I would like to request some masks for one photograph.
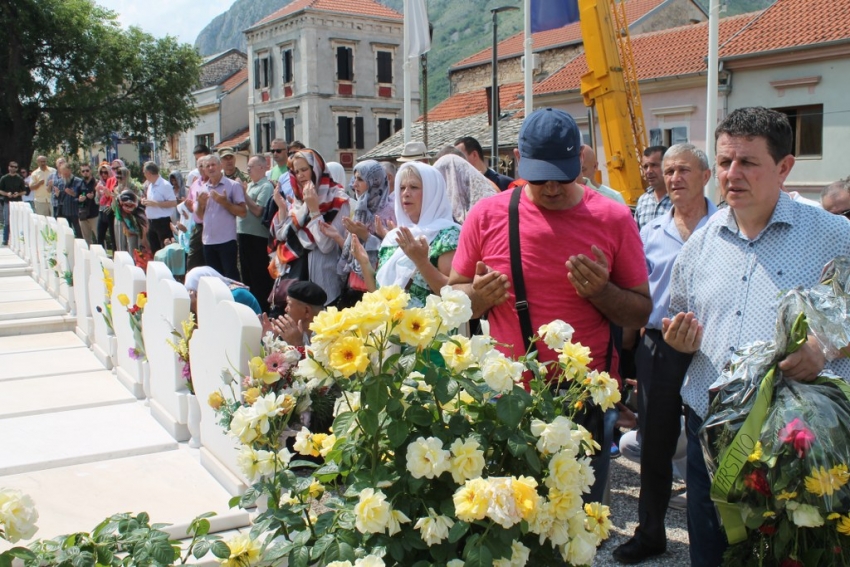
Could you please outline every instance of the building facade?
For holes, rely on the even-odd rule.
[[[251,148],[254,153],[267,153],[272,139],[298,140],[321,153],[326,160],[340,162],[347,170],[353,166],[357,157],[402,129],[403,105],[403,15],[371,0],[297,0],[245,30],[248,47],[248,102]],[[411,103],[414,109],[419,108],[419,93],[414,91]]]

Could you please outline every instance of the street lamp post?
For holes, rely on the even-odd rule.
[[[491,137],[491,166],[493,170],[498,172],[498,121],[499,117],[498,108],[499,97],[498,92],[498,72],[497,67],[498,55],[497,51],[498,41],[498,14],[503,11],[518,10],[517,6],[503,6],[491,9],[493,29],[492,64],[491,107],[491,126],[492,130]]]

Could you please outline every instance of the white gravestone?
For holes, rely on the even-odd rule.
[[[90,272],[89,248],[85,240],[77,239],[75,243],[73,270],[73,279],[74,285],[72,289],[74,294],[76,309],[76,334],[87,346],[91,344],[94,331],[93,322],[93,311],[89,294]],[[101,316],[96,311],[94,315]]]
[[[47,219],[47,225],[54,236],[53,242],[45,242],[45,264],[46,270],[45,274],[46,286],[47,291],[55,298],[59,297],[58,255],[58,243],[60,226],[67,226],[67,220],[63,218],[57,219],[51,217]]]
[[[116,252],[114,258],[114,287],[112,297],[112,312],[114,332],[117,342],[117,348],[114,361],[117,368],[117,377],[126,388],[139,399],[143,399],[145,395],[143,383],[144,375],[142,360],[131,353],[136,347],[135,335],[130,320],[128,309],[119,302],[118,296],[122,294],[126,295],[130,302],[128,307],[132,307],[136,302],[138,294],[145,291],[146,284],[144,272],[134,264],[133,258],[126,252]]]
[[[89,275],[89,302],[92,310],[93,330],[92,350],[100,362],[109,370],[113,367],[112,357],[113,351],[113,332],[107,324],[104,315],[107,301],[111,307],[111,298],[107,300],[107,288],[105,281],[106,277],[113,278],[113,263],[104,250],[100,245],[92,245],[89,251],[90,270]]]
[[[46,289],[47,285],[46,277],[47,271],[47,260],[45,256],[46,247],[43,237],[43,232],[47,224],[47,217],[38,214],[34,227],[35,233],[33,250],[35,261],[33,264],[35,271],[34,276],[40,285]]]
[[[171,331],[182,332],[182,324],[190,315],[190,300],[186,288],[175,280],[165,263],[152,261],[147,264],[147,281],[148,301],[143,314],[143,329],[148,357],[150,377],[150,402],[151,414],[176,441],[185,441],[189,439],[187,398],[189,391],[182,374],[183,364],[166,340],[170,340],[175,344],[180,340]]]
[[[37,267],[38,259],[37,248],[38,244],[37,231],[37,222],[38,216],[33,213],[29,215],[26,225],[25,236],[26,257],[34,271],[34,275],[37,279]]]
[[[73,230],[68,226],[64,226],[60,224],[57,231],[57,264],[56,271],[58,275],[58,298],[59,302],[69,309],[72,315],[76,315],[75,299],[73,296],[73,289],[65,277],[65,273],[70,273],[72,278],[74,262],[75,244],[75,238]]]
[[[229,393],[221,377],[223,371],[229,371],[236,376],[235,395],[241,395],[240,376],[248,374],[249,355],[259,352],[261,336],[261,326],[257,317],[249,308],[233,301],[229,288],[220,279],[205,277],[200,280],[198,295],[198,327],[190,343],[190,357],[194,384],[201,411],[201,463],[233,496],[243,493],[250,485],[236,464],[238,442],[227,434],[218,424],[217,416],[207,402],[209,395],[220,388]]]

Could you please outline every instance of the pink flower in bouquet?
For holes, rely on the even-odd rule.
[[[264,362],[268,370],[272,372],[276,372],[283,374],[289,370],[289,367],[283,354],[279,352],[273,352],[264,358]]]
[[[757,469],[744,476],[744,485],[749,488],[767,497],[773,496],[766,477],[766,474],[763,469]]]
[[[779,433],[779,440],[783,443],[792,445],[799,458],[804,458],[807,452],[811,447],[815,440],[815,435],[800,418],[795,418],[782,429]]]
[[[133,360],[139,360],[143,357],[142,356],[136,348],[129,348],[128,351],[128,356]]]

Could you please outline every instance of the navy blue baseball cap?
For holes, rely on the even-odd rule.
[[[525,118],[519,133],[518,144],[520,159],[518,173],[522,179],[539,181],[572,181],[578,178],[581,170],[581,135],[574,119],[567,113],[559,109],[545,108],[533,112]]]

